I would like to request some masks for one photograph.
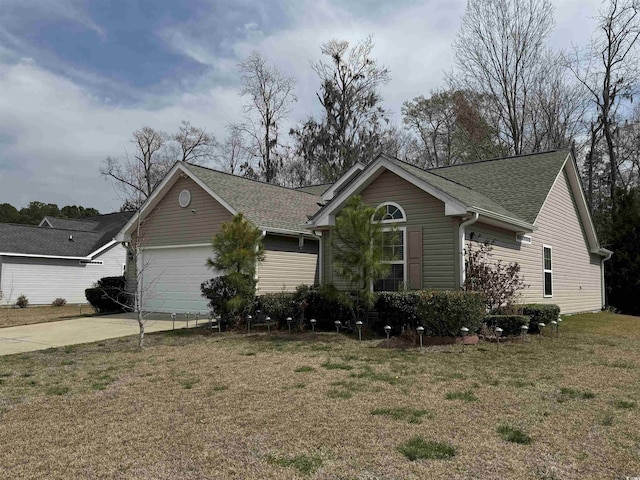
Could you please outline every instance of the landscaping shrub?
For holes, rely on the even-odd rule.
[[[560,306],[553,304],[526,304],[518,306],[522,314],[530,317],[529,332],[532,333],[539,333],[538,323],[545,323],[545,325],[549,326],[551,321],[556,321],[560,313]]]
[[[281,292],[277,293],[269,293],[257,296],[255,304],[255,310],[259,310],[281,325],[285,322],[286,318],[290,316],[294,316],[297,309],[296,302],[294,298],[294,293],[286,292]]]
[[[304,312],[305,323],[312,318],[316,319],[316,329],[323,331],[330,331],[334,330],[334,321],[339,320],[345,325],[352,321],[354,317],[353,309],[354,301],[348,294],[339,290],[334,286],[329,284],[320,286],[316,285],[312,286],[302,285],[298,287],[294,295],[294,301]]]
[[[57,298],[52,302],[52,306],[56,307],[60,307],[65,306],[67,302],[66,299],[62,298]]]
[[[386,325],[391,326],[394,334],[400,333],[403,325],[407,325],[413,329],[420,323],[420,319],[417,308],[421,297],[419,292],[413,291],[409,292],[378,292],[375,305],[375,309],[378,313],[379,319],[378,331]]]
[[[419,295],[417,310],[422,325],[425,329],[425,334],[431,336],[459,336],[461,327],[467,327],[470,333],[479,331],[485,313],[486,303],[485,296],[479,292],[449,291],[421,291]]]
[[[503,331],[502,336],[514,336],[522,334],[521,327],[524,325],[529,326],[530,321],[530,317],[525,315],[490,315],[484,317],[484,323],[492,332],[496,327],[500,327]]]
[[[27,297],[23,294],[21,294],[17,299],[16,304],[18,307],[23,308],[27,307],[29,303]]]
[[[114,277],[104,277],[96,282],[93,287],[85,290],[85,296],[87,300],[98,313],[107,313],[122,312],[130,310],[129,296],[126,292],[126,281],[124,276],[116,276]]]
[[[252,309],[255,301],[255,296],[256,280],[251,276],[238,273],[233,275],[224,275],[216,277],[202,283],[201,288],[202,295],[209,300],[208,306],[212,309],[214,313],[220,315],[225,325],[235,324],[237,326],[243,325],[246,317]]]

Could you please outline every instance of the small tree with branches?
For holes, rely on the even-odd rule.
[[[469,241],[467,251],[467,260],[465,268],[466,274],[464,287],[468,291],[482,292],[486,296],[488,309],[492,311],[502,307],[509,307],[515,302],[520,291],[527,287],[520,273],[521,268],[518,263],[503,264],[500,260],[492,261],[492,256],[493,245],[489,242],[475,244]]]
[[[264,246],[262,242],[262,232],[251,224],[240,212],[230,222],[222,223],[222,230],[213,239],[213,249],[214,257],[207,260],[207,266],[224,274],[201,284],[202,295],[210,299],[210,306],[237,324],[241,322],[245,314],[251,307],[255,296],[256,282],[255,276],[258,263],[264,259]]]
[[[382,262],[385,260],[383,242],[383,227],[381,223],[373,220],[377,209],[365,204],[360,196],[355,195],[351,198],[346,206],[337,217],[335,227],[332,231],[332,242],[336,272],[350,283],[351,287],[357,292],[359,299],[367,311],[372,308],[376,298],[371,290],[372,283],[379,279],[387,276],[391,270],[389,264]]]

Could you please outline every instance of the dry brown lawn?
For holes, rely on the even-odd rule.
[[[559,339],[535,339],[524,345],[480,344],[461,353],[459,346],[416,351],[400,351],[377,348],[379,341],[358,342],[344,335],[214,334],[210,336],[187,330],[149,335],[147,349],[135,352],[135,337],[0,358],[0,478],[237,479],[619,479],[640,476],[640,318],[603,313],[566,317]],[[443,460],[409,460],[398,451],[399,445],[415,436],[455,447],[455,457]],[[496,428],[507,425],[531,436],[530,445],[503,441]]]
[[[94,309],[89,305],[66,305],[61,307],[45,306],[38,306],[22,308],[4,307],[0,308],[0,328],[5,327],[51,322],[95,314]]]

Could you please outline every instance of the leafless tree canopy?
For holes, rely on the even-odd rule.
[[[137,208],[148,198],[175,162],[180,161],[202,164],[207,163],[213,155],[214,138],[203,129],[192,126],[189,122],[183,121],[177,133],[171,135],[147,126],[133,133],[131,141],[134,147],[132,153],[127,152],[123,158],[106,157],[101,166],[100,171],[102,176],[112,181],[115,188],[121,192],[124,203],[130,207]]]
[[[244,106],[245,122],[239,126],[248,136],[250,140],[249,146],[252,156],[259,160],[259,169],[265,181],[270,183],[276,181],[279,162],[278,154],[279,140],[279,130],[282,122],[289,113],[292,103],[296,101],[294,91],[295,79],[268,65],[265,59],[258,52],[254,52],[239,64],[242,85],[241,95],[248,99]]]
[[[493,100],[491,104],[499,121],[498,127],[499,139],[506,144],[513,154],[525,153],[527,146],[526,127],[537,81],[546,67],[543,62],[544,42],[554,26],[553,8],[549,0],[469,0],[460,31],[453,45],[457,68],[454,80],[464,90],[474,91]]]

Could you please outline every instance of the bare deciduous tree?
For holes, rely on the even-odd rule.
[[[257,52],[253,52],[239,64],[242,84],[241,95],[249,98],[244,107],[246,121],[240,126],[251,138],[250,146],[253,157],[259,159],[259,168],[265,181],[271,183],[276,181],[278,166],[279,129],[282,121],[289,114],[292,103],[296,101],[294,93],[295,79],[268,65],[265,58]]]
[[[521,155],[526,149],[526,124],[535,86],[540,72],[544,67],[543,62],[544,42],[554,25],[553,8],[549,0],[469,0],[462,22],[461,29],[453,45],[458,70],[452,81],[464,90],[474,91],[492,100],[490,104],[499,120],[499,134],[502,140],[507,143],[512,153]]]
[[[239,174],[248,162],[250,157],[242,129],[239,125],[227,125],[227,135],[216,147],[215,162],[220,169],[231,174]]]
[[[604,9],[599,12],[597,29],[588,51],[584,52],[576,50],[572,58],[568,59],[567,63],[577,79],[586,89],[597,117],[594,128],[605,140],[609,166],[610,205],[611,211],[615,211],[616,189],[619,185],[619,163],[614,135],[618,127],[619,117],[619,110],[624,101],[630,99],[634,91],[640,70],[637,49],[637,41],[640,34],[640,3],[636,0],[610,0]]]
[[[126,153],[123,159],[107,157],[100,168],[100,172],[102,176],[112,181],[114,185],[123,195],[123,199],[128,208],[133,207],[138,208],[150,195],[176,161],[183,161],[201,164],[207,162],[212,155],[215,143],[214,138],[203,129],[192,126],[189,122],[183,121],[177,133],[170,135],[147,126],[134,132],[131,141],[135,147],[132,154]]]

